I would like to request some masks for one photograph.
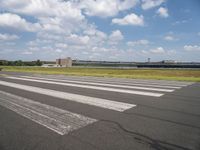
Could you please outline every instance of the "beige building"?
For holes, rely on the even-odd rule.
[[[56,59],[56,65],[62,67],[72,67],[72,59],[69,57],[68,57],[64,59]]]

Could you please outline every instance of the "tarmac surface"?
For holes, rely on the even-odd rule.
[[[0,150],[191,150],[200,150],[200,83],[171,81],[155,80],[126,79],[95,77],[82,77],[55,75],[42,75],[26,73],[5,72],[1,71],[0,74]]]

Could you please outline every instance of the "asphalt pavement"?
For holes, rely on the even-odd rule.
[[[83,77],[56,75],[43,75],[26,73],[6,72],[0,71],[0,150],[191,150],[200,150],[200,84],[192,82],[167,81],[161,80],[123,79],[114,78],[92,77]]]

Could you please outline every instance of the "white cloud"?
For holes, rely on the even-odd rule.
[[[3,9],[7,8],[9,11],[22,14],[29,15],[36,17],[62,17],[64,16],[68,18],[71,17],[69,18],[83,19],[84,17],[81,13],[80,9],[77,8],[72,2],[72,0],[71,1],[55,0],[22,0],[18,1],[14,0],[7,0],[5,1],[0,1],[0,4],[2,8]]]
[[[90,45],[97,46],[97,45],[99,46],[104,44],[107,40],[108,39],[108,35],[105,33],[96,29],[93,27],[89,28],[88,29],[84,31],[84,34],[90,37]]]
[[[61,34],[61,33],[66,34],[66,33],[71,34],[71,32],[77,32],[81,29],[87,27],[87,23],[86,19],[78,5],[76,5],[75,1],[71,0],[67,1],[59,0],[28,0],[30,1],[24,0],[17,1],[15,0],[8,0],[4,1],[0,1],[0,9],[8,11],[12,13],[27,15],[36,18],[37,22],[41,25],[41,29],[45,32],[53,32]]]
[[[65,49],[69,46],[68,45],[64,43],[57,43],[56,42],[55,47]]]
[[[120,30],[114,30],[116,31],[112,31],[111,35],[109,37],[109,42],[108,40],[109,44],[113,45],[111,44],[118,44],[118,42],[124,39],[124,37]]]
[[[200,51],[200,46],[196,45],[185,45],[184,48],[184,50],[189,51]]]
[[[62,0],[28,0],[30,1],[24,0],[17,1],[15,0],[7,0],[5,1],[0,1],[0,4],[3,10],[6,8],[10,11],[17,13],[19,13],[40,17],[64,17],[76,19],[83,19],[84,17],[81,12],[83,10],[84,13],[89,16],[94,16],[105,17],[117,15],[120,11],[127,10],[134,7],[139,1],[140,0],[70,0],[66,1]]]
[[[160,17],[166,18],[169,17],[168,10],[167,8],[161,7],[157,10],[156,14],[157,13]]]
[[[40,48],[36,46],[32,46],[28,48],[29,50],[33,52],[36,51],[40,51]]]
[[[17,30],[32,32],[37,32],[35,33],[31,33],[31,41],[29,42],[26,40],[19,43],[24,42],[24,47],[21,47],[17,42],[14,53],[9,53],[15,58],[53,60],[57,57],[63,57],[70,56],[75,59],[112,60],[133,60],[133,57],[136,57],[138,51],[134,50],[130,47],[125,50],[124,43],[124,34],[119,30],[113,29],[112,34],[105,33],[99,30],[94,21],[87,19],[91,16],[106,17],[112,17],[119,14],[124,14],[124,16],[120,18],[116,17],[112,18],[115,23],[121,25],[136,25],[140,26],[144,25],[144,18],[142,15],[130,14],[126,15],[129,11],[126,10],[133,9],[140,0],[17,0],[0,0],[0,6],[1,12],[8,12],[9,16],[7,20],[0,18],[0,27],[11,27]],[[140,40],[127,42],[128,45],[136,46],[143,45],[146,49],[150,41],[143,39]],[[161,53],[162,48],[157,50],[147,50],[148,54]],[[19,35],[24,38],[24,34]],[[22,52],[24,57],[21,57]],[[7,56],[5,55],[1,57]]]
[[[92,27],[88,28],[88,29],[84,31],[84,35],[85,34],[89,36],[93,36],[98,37],[103,40],[104,39],[108,38],[107,37],[107,34],[94,28],[95,27]]]
[[[68,36],[67,36],[65,40],[66,40],[66,42],[72,45],[87,45],[89,43],[90,37],[86,35],[84,36],[80,36],[76,34],[72,34]]]
[[[106,17],[113,16],[117,15],[120,11],[127,10],[134,7],[137,4],[139,0],[82,0],[80,3],[80,7],[83,9],[85,14],[89,16],[93,16]]]
[[[113,31],[109,37],[111,39],[113,39],[118,41],[123,39],[124,38],[120,30],[116,30],[114,31]]]
[[[25,51],[20,54],[27,55],[32,55],[34,53],[30,51]]]
[[[73,51],[69,54],[72,55],[73,55],[77,49],[79,52],[79,50],[83,51],[87,49],[91,49],[94,46],[101,46],[107,42],[108,41],[108,37],[107,34],[101,31],[97,30],[95,26],[91,26],[91,24],[86,30],[82,30],[84,31],[79,33],[63,34],[58,34],[51,32],[41,32],[37,33],[37,39],[31,42],[29,42],[28,41],[27,46],[36,46],[40,47],[44,45],[51,45],[51,46],[62,50],[62,54],[72,50]]]
[[[143,39],[141,40],[135,41],[131,41],[127,42],[127,45],[130,46],[134,47],[134,46],[147,45],[150,43],[148,40]]]
[[[19,39],[19,36],[12,34],[1,34],[0,32],[0,41],[10,41],[14,40]]]
[[[146,10],[149,9],[159,6],[166,1],[164,0],[142,0],[142,9]]]
[[[36,23],[32,23],[28,22],[23,18],[22,18],[19,16],[15,14],[7,13],[2,13],[4,14],[0,14],[0,26],[5,27],[16,28],[14,29],[20,30],[33,32],[39,30],[41,28],[40,24]]]
[[[144,17],[141,15],[139,16],[133,13],[131,14],[130,14],[126,16],[123,18],[116,18],[112,19],[112,23],[120,25],[128,25],[143,26],[144,24]]]
[[[164,37],[164,40],[169,41],[174,41],[178,40],[178,39],[170,35],[168,35]]]
[[[77,19],[81,20],[85,17],[82,14],[82,10],[86,15],[90,16],[94,16],[105,17],[112,16],[116,15],[121,11],[127,10],[134,7],[139,1],[140,0],[66,0],[68,1],[62,0],[28,0],[30,1],[24,0],[17,1],[15,0],[9,0],[3,1],[4,0],[0,1],[0,6],[2,10],[8,10],[15,13],[19,13],[29,15],[36,17],[63,17]]]
[[[162,54],[166,53],[166,52],[163,47],[158,47],[155,49],[151,49],[150,52],[156,54]]]
[[[192,19],[187,19],[189,20],[180,20],[176,21],[173,23],[171,24],[173,25],[177,25],[184,24],[190,21]]]
[[[42,40],[50,40],[52,43],[54,41],[55,42],[59,41],[63,39],[63,35],[58,35],[53,33],[47,32],[38,32],[37,34],[37,38],[40,39],[36,41],[39,43],[44,41]]]
[[[60,53],[64,52],[63,51],[62,49],[56,49],[55,52]]]
[[[26,45],[31,46],[37,46],[38,45],[36,41],[28,41],[30,42],[26,43]]]

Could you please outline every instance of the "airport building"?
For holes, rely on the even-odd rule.
[[[60,59],[56,59],[56,65],[62,67],[72,67],[72,59],[69,57],[68,57],[64,59],[58,58]]]

